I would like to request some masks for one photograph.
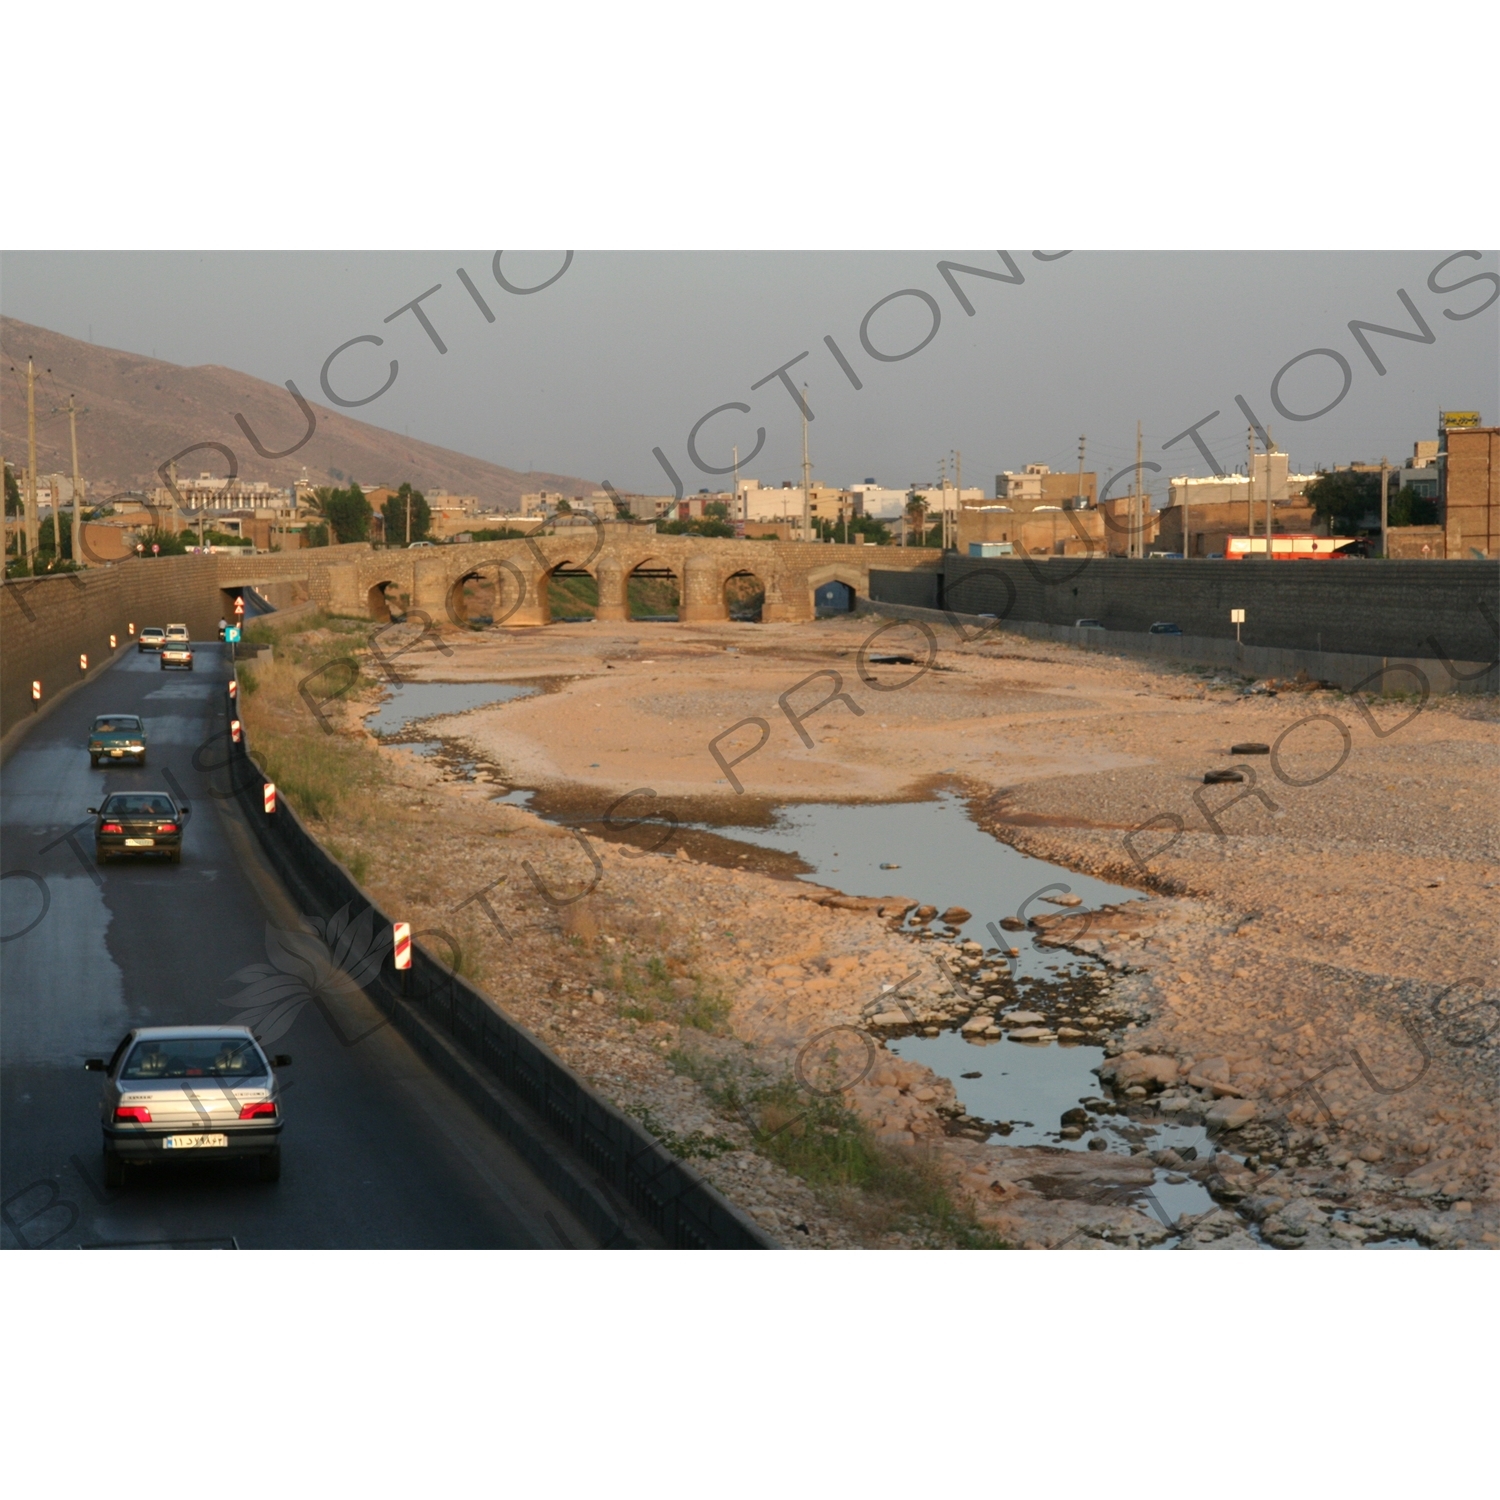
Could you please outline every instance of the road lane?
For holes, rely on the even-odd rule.
[[[300,971],[291,945],[315,942],[264,861],[233,800],[213,797],[205,770],[223,758],[222,739],[194,763],[194,751],[224,731],[226,660],[218,645],[201,645],[193,673],[162,671],[155,655],[130,653],[63,703],[16,748],[0,780],[0,843],[5,871],[27,870],[46,883],[47,911],[37,884],[23,875],[0,881],[0,933],[17,935],[0,947],[0,1239],[7,1248],[78,1245],[236,1243],[241,1247],[586,1247],[591,1238],[506,1144],[441,1081],[357,989],[270,1005],[271,986]],[[289,1052],[281,1182],[261,1185],[250,1167],[204,1161],[135,1175],[122,1192],[103,1187],[97,1105],[99,1078],[81,1070],[86,1056],[107,1055],[132,1024],[228,1023],[251,1016],[272,1050]],[[170,789],[175,782],[192,804],[180,867],[143,861],[95,867],[87,810],[111,791]],[[114,711],[141,714],[149,736],[147,765],[91,768],[84,744],[94,715]]]

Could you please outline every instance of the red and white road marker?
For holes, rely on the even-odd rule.
[[[241,721],[237,719],[233,719],[230,723],[230,732],[233,743],[240,743],[242,738],[242,726]]]
[[[397,970],[409,970],[411,966],[411,928],[409,923],[396,921],[393,925],[394,953],[394,965]]]
[[[80,670],[86,672],[88,669],[88,659],[87,655],[81,653],[79,657],[79,666]]]
[[[237,679],[231,679],[228,684],[228,695],[231,700],[237,700],[238,686]]]
[[[31,686],[31,695],[33,702],[40,702],[42,695],[42,685],[40,680],[33,680]]]
[[[268,782],[263,784],[263,798],[264,810],[267,815],[276,813],[277,802],[277,791],[274,783]]]

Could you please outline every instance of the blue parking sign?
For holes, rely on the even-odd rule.
[[[232,626],[227,626],[225,632],[225,641],[232,644],[239,643],[241,639],[241,627],[236,625]]]

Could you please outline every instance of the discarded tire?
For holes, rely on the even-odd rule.
[[[1231,746],[1231,755],[1270,755],[1270,745],[1256,742],[1248,742]]]
[[[1207,785],[1223,783],[1236,783],[1243,782],[1245,778],[1242,772],[1233,769],[1210,771],[1203,776],[1203,783]]]

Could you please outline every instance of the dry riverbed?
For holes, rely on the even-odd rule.
[[[964,643],[939,626],[936,658],[915,628],[887,629],[860,654],[879,621],[844,620],[813,625],[560,625],[540,631],[385,632],[380,647],[408,681],[529,684],[535,695],[419,724],[409,736],[442,745],[437,755],[371,740],[361,720],[383,694],[361,687],[325,708],[355,766],[314,827],[391,910],[460,938],[463,966],[495,1000],[791,1247],[1009,1242],[1020,1247],[1496,1245],[1495,1070],[1500,1003],[1494,930],[1497,853],[1493,699],[1366,704],[1303,686],[1248,693],[1239,679],[1162,668],[994,634]],[[785,803],[912,800],[955,791],[979,825],[1035,857],[1148,893],[1092,911],[1042,901],[995,929],[1014,947],[1039,943],[1090,961],[1066,983],[1020,985],[1018,957],[958,935],[893,871],[889,900],[848,898],[800,879],[797,857],[714,833],[713,826],[766,824]],[[993,1123],[967,1115],[952,1082],[886,1045],[963,1027],[978,1060],[1038,1047],[1103,1046],[1102,1079],[1062,1121],[1062,1144],[1009,1146]],[[285,653],[245,708],[255,750],[292,759],[315,728],[290,685],[321,657],[360,647],[367,629],[335,621],[301,633],[289,622]],[[1149,1196],[1163,1178],[1208,1189],[1201,1211],[1178,1217]],[[1208,1125],[1205,1147],[1183,1153],[1160,1143],[1180,1124]],[[1134,1140],[1130,1152],[1086,1148],[1108,1126]],[[1205,787],[1204,772],[1233,765],[1247,780]],[[1278,746],[1275,758],[1232,746]]]

